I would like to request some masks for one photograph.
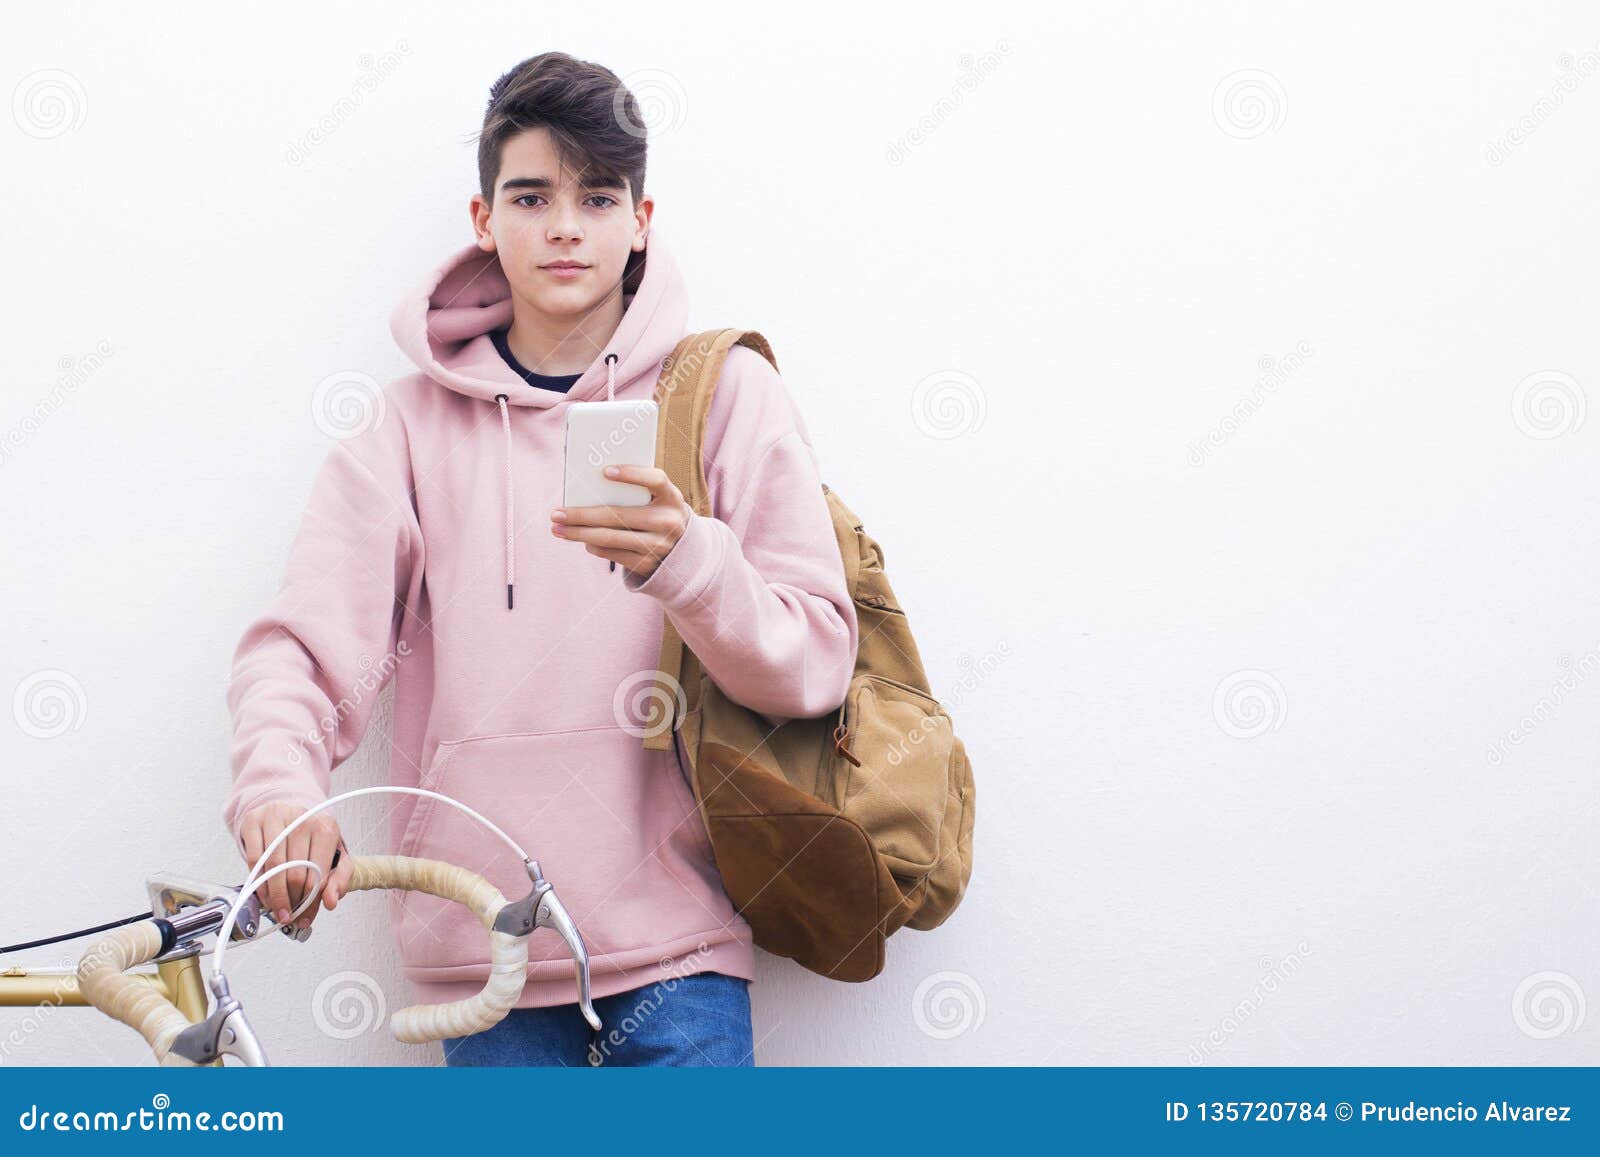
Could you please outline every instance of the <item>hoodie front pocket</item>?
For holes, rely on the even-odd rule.
[[[646,749],[638,738],[614,726],[479,736],[440,744],[421,786],[465,803],[504,831],[539,865],[572,914],[592,956],[662,944],[714,926],[732,917],[704,839],[704,830],[673,751]],[[505,842],[461,810],[441,800],[421,796],[404,830],[398,853],[454,863],[482,875],[511,901],[526,895],[531,886],[525,865]],[[443,969],[485,961],[485,929],[468,910],[424,893],[404,894],[401,951],[407,967]],[[538,929],[530,942],[530,961],[565,959],[565,946],[552,930]]]

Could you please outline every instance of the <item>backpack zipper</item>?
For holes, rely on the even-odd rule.
[[[839,721],[833,732],[834,748],[835,756],[847,759],[855,766],[860,767],[862,762],[843,744],[850,734],[845,720],[848,700],[839,709]]]

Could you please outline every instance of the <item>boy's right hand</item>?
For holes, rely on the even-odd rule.
[[[320,812],[295,829],[273,853],[263,868],[264,872],[289,860],[302,859],[316,863],[323,871],[319,896],[294,922],[296,927],[309,929],[320,908],[333,909],[346,892],[352,873],[352,858],[347,848],[341,851],[338,866],[331,866],[335,850],[342,848],[339,824],[327,811]],[[247,868],[255,864],[265,847],[294,820],[309,809],[296,803],[270,802],[249,811],[241,818],[240,833]],[[306,897],[312,876],[310,869],[299,866],[275,876],[258,887],[256,893],[264,909],[282,924]]]

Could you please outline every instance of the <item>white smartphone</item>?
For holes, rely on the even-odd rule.
[[[655,465],[657,435],[658,405],[653,399],[569,403],[566,414],[563,506],[572,507],[596,505],[645,506],[651,501],[650,492],[639,485],[605,477],[603,469],[613,465]]]

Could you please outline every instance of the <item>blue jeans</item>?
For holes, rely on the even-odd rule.
[[[445,1063],[450,1066],[754,1066],[748,980],[707,970],[594,999],[593,1003],[604,1027],[596,1034],[575,1005],[511,1009],[503,1020],[484,1032],[443,1040]]]

